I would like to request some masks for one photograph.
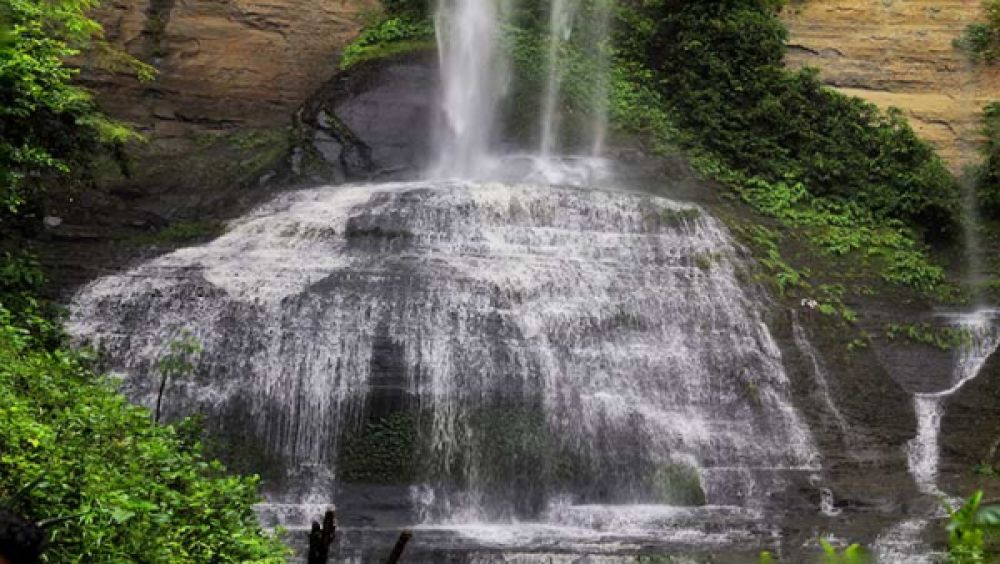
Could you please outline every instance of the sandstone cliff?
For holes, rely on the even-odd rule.
[[[794,67],[806,65],[821,68],[823,80],[846,93],[864,98],[882,107],[895,106],[903,110],[918,133],[938,147],[942,155],[956,170],[978,159],[976,147],[980,126],[981,109],[987,102],[1000,98],[1000,68],[971,64],[965,54],[951,44],[967,25],[982,17],[981,0],[804,0],[790,3],[783,14],[790,29],[788,64]]]
[[[290,113],[335,72],[340,49],[356,35],[365,19],[379,10],[379,0],[317,0],[309,2],[290,2],[286,0],[140,0],[132,1],[118,0],[104,4],[95,17],[105,25],[108,40],[160,69],[156,81],[141,85],[129,77],[93,72],[84,73],[84,80],[97,91],[99,100],[109,113],[161,138],[215,127],[287,125]]]

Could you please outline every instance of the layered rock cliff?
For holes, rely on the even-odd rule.
[[[790,3],[783,14],[790,30],[788,65],[793,67],[810,66],[819,68],[824,81],[848,94],[858,96],[883,107],[895,106],[903,110],[918,133],[936,146],[955,170],[978,159],[977,147],[982,109],[986,103],[1000,97],[1000,68],[971,64],[965,54],[953,46],[953,40],[960,36],[966,26],[981,19],[982,9],[980,0],[805,0]]]
[[[130,2],[120,0],[104,4],[95,17],[104,24],[109,41],[152,64],[161,72],[154,82],[138,85],[132,78],[88,71],[83,78],[95,89],[104,108],[117,118],[129,121],[159,138],[209,128],[286,125],[290,113],[335,73],[340,51],[358,32],[366,17],[372,17],[380,8],[380,0],[319,0],[311,2],[289,2],[285,0],[221,0],[209,2],[186,0],[141,0]]]

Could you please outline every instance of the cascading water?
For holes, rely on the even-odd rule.
[[[849,424],[833,400],[829,386],[828,373],[819,353],[809,340],[805,330],[802,326],[793,312],[793,339],[796,346],[803,355],[808,359],[818,394],[823,405],[831,416],[842,435],[846,435],[849,431]]]
[[[162,345],[187,327],[206,349],[197,378],[169,398],[175,412],[197,411],[241,421],[269,454],[294,465],[335,470],[339,437],[360,418],[375,389],[394,376],[400,396],[426,418],[427,510],[434,519],[489,520],[536,514],[559,495],[590,503],[678,502],[747,505],[763,503],[770,481],[786,470],[816,470],[815,455],[808,432],[792,408],[780,357],[753,300],[738,283],[739,253],[720,225],[698,209],[632,194],[549,187],[451,183],[321,188],[287,195],[239,222],[213,244],[178,251],[129,272],[95,282],[77,297],[71,330],[102,348],[129,377],[134,398],[147,402],[156,387],[150,367]],[[513,441],[526,465],[507,463],[495,441]],[[397,374],[378,374],[375,365],[395,362]],[[490,417],[501,417],[514,427],[510,435]]]
[[[200,412],[281,473],[270,489],[272,500],[291,504],[326,503],[345,484],[345,443],[366,421],[402,414],[415,439],[409,459],[412,503],[425,525],[465,527],[532,521],[537,526],[662,538],[671,525],[690,543],[727,540],[727,523],[756,518],[799,475],[806,481],[820,466],[810,433],[794,409],[781,355],[762,319],[762,306],[739,274],[749,266],[723,226],[699,207],[624,191],[584,189],[595,177],[574,163],[537,157],[524,173],[492,152],[497,109],[506,87],[508,61],[497,45],[505,3],[497,1],[440,0],[436,15],[440,51],[442,118],[431,180],[409,183],[324,187],[287,193],[230,225],[226,234],[207,245],[183,249],[88,285],[74,298],[69,328],[76,337],[98,347],[136,401],[149,404],[156,393],[155,362],[171,339],[188,330],[205,348],[194,379],[175,383],[165,402],[168,415]],[[553,41],[564,41],[574,20],[565,1],[553,3]],[[607,3],[597,2],[592,34],[607,36],[609,13]],[[602,150],[607,107],[603,107],[591,127],[594,153]],[[538,530],[514,524],[516,543]],[[714,523],[714,538],[689,527]],[[558,77],[550,93],[559,101]],[[562,72],[553,58],[550,73]]]
[[[914,394],[914,406],[917,417],[917,436],[909,443],[907,453],[910,471],[920,491],[927,494],[940,495],[937,483],[939,452],[938,438],[945,401],[978,375],[988,359],[1000,347],[1000,326],[996,323],[997,312],[990,310],[981,310],[968,314],[959,314],[950,316],[954,325],[966,333],[967,338],[959,350],[955,368],[949,380],[940,391]]]
[[[914,409],[917,420],[916,436],[907,444],[907,457],[909,470],[919,492],[939,498],[949,498],[938,486],[938,474],[940,454],[939,436],[946,400],[979,375],[986,362],[1000,347],[1000,316],[996,310],[981,309],[970,313],[949,314],[945,316],[951,325],[965,332],[966,338],[956,354],[955,367],[939,391],[918,393],[914,394]],[[933,520],[947,516],[943,507],[938,507],[935,513],[905,520],[889,528],[880,534],[873,546],[879,562],[886,564],[931,564],[943,561],[944,556],[931,550],[923,540],[924,532]],[[960,503],[960,499],[950,498],[949,502],[954,505]]]

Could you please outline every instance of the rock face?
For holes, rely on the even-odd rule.
[[[977,146],[982,106],[1000,96],[1000,68],[970,64],[967,55],[952,45],[968,24],[980,21],[983,14],[978,0],[882,0],[814,0],[790,3],[784,14],[790,33],[788,64],[793,67],[811,66],[819,68],[825,82],[848,94],[858,96],[885,108],[891,106],[902,109],[917,132],[936,146],[955,171],[978,160]]]
[[[308,100],[296,117],[297,135],[301,161],[295,164],[301,176],[314,177],[317,182],[342,182],[346,180],[380,180],[415,177],[429,162],[434,118],[437,112],[434,101],[437,84],[434,52],[418,51],[384,60],[363,62],[330,81]]]
[[[90,72],[83,77],[97,91],[100,102],[113,116],[129,121],[160,138],[211,128],[286,125],[291,112],[336,71],[340,50],[355,37],[365,16],[379,10],[379,0],[322,0],[302,3],[282,1],[228,0],[205,2],[182,0],[141,0],[134,2],[115,1],[104,5],[95,16],[104,24],[109,41],[159,68],[160,74],[154,82],[139,86],[134,80],[118,75]]]

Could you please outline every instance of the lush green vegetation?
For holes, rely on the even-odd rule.
[[[955,236],[960,205],[957,184],[929,145],[919,140],[898,112],[883,113],[871,104],[838,93],[821,85],[816,71],[790,72],[783,67],[787,32],[776,13],[773,0],[728,0],[716,2],[648,2],[643,12],[655,23],[645,43],[646,62],[656,73],[659,89],[668,103],[684,144],[707,152],[730,168],[769,182],[802,183],[812,195],[856,204],[878,218],[891,218],[906,221],[929,236],[937,238]]]
[[[341,70],[347,69],[362,61],[381,58],[392,55],[430,47],[434,45],[434,33],[433,24],[426,18],[412,16],[413,12],[407,11],[400,15],[392,15],[365,29],[358,38],[344,50],[340,63]]]
[[[974,62],[984,62],[988,64],[994,63],[1000,55],[1000,0],[986,0],[982,3],[985,14],[985,21],[972,24],[966,27],[961,36],[955,40],[955,46],[965,51]]]
[[[620,3],[612,96],[612,120],[621,130],[642,134],[650,148],[662,152],[686,152],[702,175],[724,182],[739,200],[770,221],[727,218],[734,230],[755,251],[767,280],[779,294],[818,299],[821,312],[841,315],[848,322],[856,317],[841,301],[846,295],[870,295],[873,283],[907,288],[933,300],[959,300],[957,290],[947,283],[944,269],[931,259],[928,243],[948,245],[960,232],[961,212],[958,184],[929,145],[917,138],[898,111],[883,112],[870,104],[823,87],[815,70],[792,72],[783,67],[787,32],[777,14],[783,2],[760,0],[721,0],[710,2],[647,0]]]
[[[985,141],[982,150],[984,159],[982,164],[975,172],[975,179],[977,184],[978,198],[982,211],[989,219],[1000,219],[1000,102],[992,102],[985,107],[983,113],[983,133]]]
[[[97,4],[92,0],[0,0],[0,248],[8,251],[0,257],[0,439],[0,499],[10,499],[15,492],[27,491],[12,509],[34,519],[66,517],[49,530],[48,562],[281,562],[287,554],[281,542],[260,530],[251,506],[257,501],[257,478],[228,477],[221,465],[204,457],[193,433],[155,424],[148,410],[130,405],[116,390],[116,383],[96,375],[86,354],[69,350],[60,325],[60,310],[42,298],[44,277],[37,263],[21,252],[42,217],[43,194],[48,185],[86,182],[96,154],[116,154],[122,143],[138,138],[131,130],[102,116],[88,92],[72,82],[77,72],[64,62],[85,49],[108,67],[149,77],[152,68],[111,49],[101,41],[101,28],[85,14]]]
[[[63,562],[248,562],[282,562],[286,551],[278,540],[261,533],[251,506],[257,501],[256,478],[227,477],[222,466],[203,457],[200,446],[169,426],[155,425],[148,410],[130,405],[115,389],[115,383],[93,373],[88,356],[52,344],[61,342],[59,326],[46,317],[51,308],[36,298],[41,277],[32,263],[7,259],[0,270],[6,280],[16,281],[0,293],[0,420],[0,500],[34,483],[15,509],[35,519],[72,517],[51,530],[49,560]]]
[[[996,538],[996,534],[1000,529],[1000,506],[982,506],[983,492],[978,490],[958,508],[949,508],[949,521],[947,527],[949,535],[949,563],[954,564],[980,564],[993,561],[991,557],[993,554],[988,548],[989,541]]]
[[[49,558],[63,562],[130,561],[165,562],[188,561],[209,562],[282,561],[284,550],[277,541],[260,534],[251,505],[257,501],[255,480],[226,477],[220,464],[207,462],[200,454],[198,445],[182,444],[173,428],[153,425],[148,411],[128,405],[109,382],[100,381],[87,367],[84,359],[68,352],[35,349],[22,333],[0,316],[0,364],[0,411],[5,419],[0,431],[0,491],[10,494],[39,477],[41,481],[18,509],[36,519],[77,515],[52,531]]]
[[[92,154],[104,147],[117,147],[136,136],[128,129],[104,117],[97,109],[88,92],[71,82],[77,71],[63,63],[82,49],[92,45],[107,64],[116,69],[131,69],[144,78],[151,78],[151,68],[129,57],[115,53],[101,41],[101,27],[85,15],[97,3],[93,0],[50,2],[39,0],[4,0],[0,5],[0,27],[3,31],[0,47],[0,223],[0,228],[7,232],[14,226],[37,219],[41,191],[46,183],[58,178],[61,183],[86,175]]]

